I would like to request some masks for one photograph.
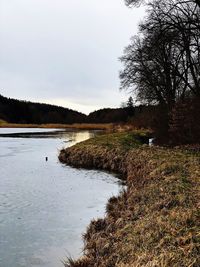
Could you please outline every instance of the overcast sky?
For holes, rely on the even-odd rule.
[[[126,7],[123,0],[0,0],[0,94],[9,97],[26,100],[56,104],[81,111],[85,113],[104,107],[119,107],[121,102],[127,99],[130,95],[119,91],[119,81],[118,74],[122,66],[118,59],[122,55],[124,47],[129,44],[130,37],[137,33],[137,27],[138,23],[144,16],[144,11],[142,8],[138,9],[130,9]]]

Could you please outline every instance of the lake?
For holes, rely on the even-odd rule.
[[[62,261],[68,256],[77,257],[81,255],[83,246],[82,235],[93,218],[103,217],[105,213],[105,206],[109,197],[118,194],[121,189],[120,183],[118,179],[112,175],[104,172],[75,169],[61,164],[58,160],[59,150],[63,148],[92,137],[96,134],[94,131],[82,131],[78,132],[47,129],[0,129],[0,267],[35,267],[39,266],[46,267],[63,267]]]

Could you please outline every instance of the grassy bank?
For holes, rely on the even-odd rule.
[[[146,134],[140,132],[118,133],[101,136],[86,141],[61,151],[59,159],[63,162],[76,167],[93,168],[112,171],[119,173],[127,180],[127,190],[123,192],[117,197],[112,197],[107,204],[105,218],[92,221],[84,235],[85,248],[83,257],[76,261],[69,261],[65,266],[110,267],[126,267],[130,266],[139,267],[177,267],[200,266],[200,215],[199,211],[200,203],[200,189],[199,185],[200,173],[200,154],[198,149],[181,148],[169,149],[158,147],[150,147],[143,144]]]

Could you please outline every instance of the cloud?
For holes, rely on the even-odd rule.
[[[121,102],[124,95],[118,91],[119,85],[118,73],[121,67],[118,58],[122,53],[123,49],[128,43],[130,37],[136,33],[138,21],[144,16],[144,9],[135,10],[131,10],[124,6],[123,0],[56,0],[1,0],[0,7],[0,89],[0,93],[12,97],[30,100],[35,99],[39,99],[44,102],[47,100],[56,102],[56,99],[68,99],[72,106],[76,108],[78,102],[86,110],[85,106],[90,105],[91,107],[118,106]]]

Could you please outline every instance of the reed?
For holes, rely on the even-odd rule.
[[[67,124],[22,124],[8,123],[2,120],[0,120],[0,127],[3,128],[43,128],[56,129],[54,128],[63,129],[68,129],[87,130],[111,130],[115,127],[114,126],[113,124],[89,124],[85,123]]]

